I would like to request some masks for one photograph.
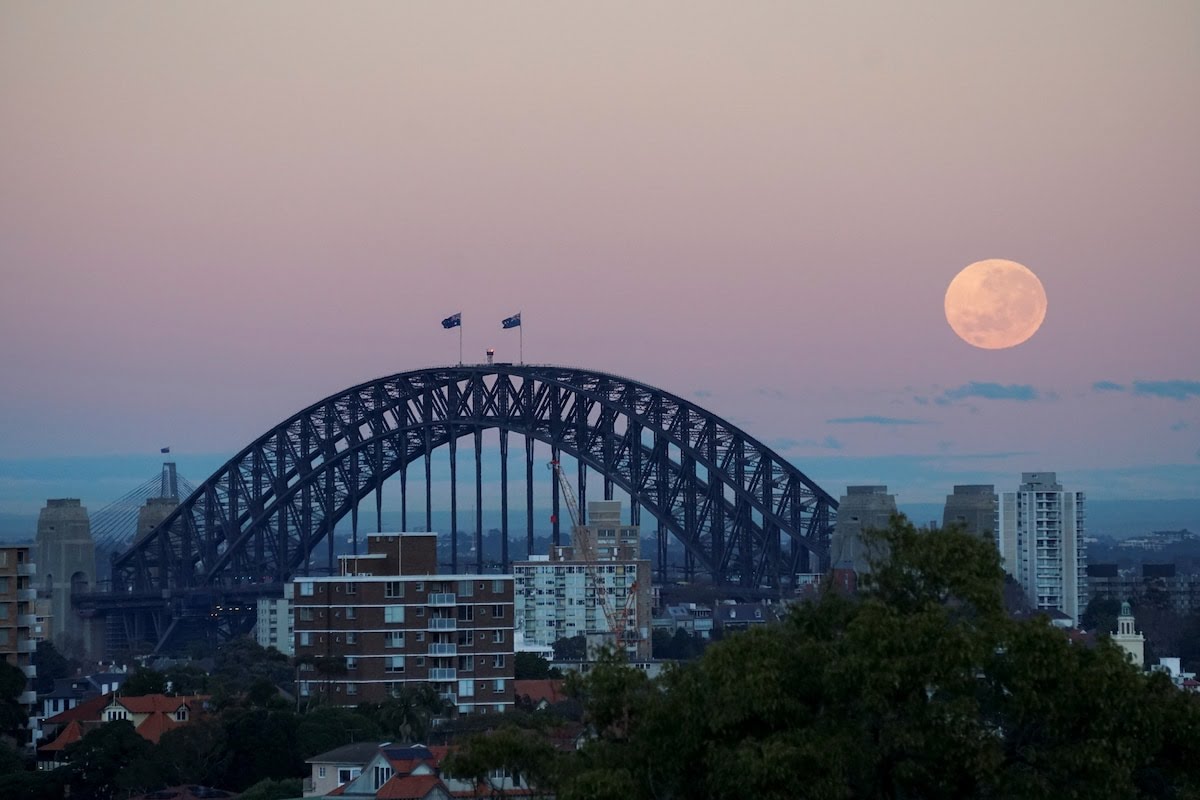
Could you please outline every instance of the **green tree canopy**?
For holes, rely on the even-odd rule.
[[[546,679],[551,677],[551,663],[536,652],[516,652],[514,660],[514,679],[519,680],[531,680]]]
[[[1081,646],[1042,620],[1014,622],[1003,612],[1001,571],[994,545],[956,531],[920,532],[899,517],[880,536],[876,552],[883,554],[856,598],[830,592],[796,608],[782,624],[750,630],[713,645],[697,662],[673,670],[655,684],[618,662],[599,666],[582,684],[587,716],[597,740],[557,765],[559,798],[669,798],[743,797],[885,798],[1188,797],[1200,791],[1193,764],[1200,763],[1200,712],[1196,697],[1179,692],[1159,676],[1143,676],[1109,643]]]

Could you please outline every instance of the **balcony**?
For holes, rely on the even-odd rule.
[[[455,593],[432,593],[427,595],[427,606],[455,606],[457,603]]]
[[[457,645],[452,643],[431,643],[428,648],[427,654],[431,656],[453,656],[457,655]]]
[[[37,669],[35,665],[30,664],[26,665],[23,665],[20,667],[25,674],[27,678],[31,679],[35,679],[37,676]]]
[[[441,618],[435,617],[428,620],[427,629],[437,631],[456,630],[458,621],[454,618]]]
[[[457,680],[457,670],[453,668],[430,668],[429,673],[428,680],[433,681],[453,681]]]
[[[20,705],[24,705],[29,706],[35,704],[37,700],[37,693],[33,690],[22,692],[17,698],[17,703]]]
[[[37,600],[37,590],[32,588],[27,588],[25,589],[18,589],[16,599],[19,601],[25,601],[32,602]]]
[[[37,649],[37,642],[31,639],[24,638],[19,640],[18,639],[16,651],[19,653],[35,653]]]
[[[32,576],[36,575],[36,564],[26,562],[17,564],[17,576]]]
[[[27,627],[31,628],[37,625],[37,617],[33,614],[17,614],[17,627]]]

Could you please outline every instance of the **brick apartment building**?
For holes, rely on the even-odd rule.
[[[349,706],[365,701],[380,702],[407,684],[430,683],[460,713],[495,713],[510,710],[514,702],[513,583],[512,575],[437,574],[436,534],[432,533],[370,534],[365,555],[341,557],[339,576],[294,579],[293,600],[296,657],[312,662],[301,665],[300,696],[324,695],[330,703]],[[321,670],[320,659],[344,660],[345,669]]]
[[[27,681],[36,677],[36,668],[31,661],[36,650],[36,619],[34,611],[36,592],[32,582],[35,571],[29,546],[0,546],[0,658],[24,671]],[[17,698],[28,714],[32,715],[37,696],[27,684],[26,690]]]

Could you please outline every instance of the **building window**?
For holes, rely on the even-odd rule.
[[[422,643],[426,641],[425,632],[423,631],[416,631],[416,643]]]
[[[346,695],[358,695],[358,688],[356,683],[346,683]]]
[[[314,616],[313,609],[309,607],[301,607],[299,610],[299,617],[300,621],[309,622],[314,620]]]
[[[357,632],[353,631],[347,631],[346,634],[346,644],[350,645],[353,644],[357,644]]]
[[[417,617],[425,617],[425,611],[424,607],[419,606],[415,608],[415,613]]]
[[[492,664],[494,668],[503,668],[505,665],[505,658],[503,654],[494,654],[493,657]]]
[[[339,785],[347,783],[356,778],[360,773],[360,769],[356,768],[339,768],[338,775],[338,779]]]
[[[318,777],[322,778],[326,777],[326,766],[318,766]]]
[[[177,710],[175,714],[175,719],[182,722],[187,721],[188,717],[188,712],[185,706]]]
[[[356,619],[356,614],[357,608],[350,606],[345,609],[345,615],[347,620]]]
[[[502,618],[504,615],[504,605],[493,605],[491,611],[493,617],[498,618]]]
[[[470,646],[473,641],[473,636],[472,632],[468,630],[469,631],[458,631],[458,640],[457,642],[458,646]]]
[[[350,671],[356,670],[358,665],[358,658],[355,656],[347,656],[345,660],[347,670]]]
[[[469,697],[473,697],[475,693],[473,680],[468,679],[458,681],[458,694],[459,698]]]
[[[350,582],[345,584],[345,593],[348,595],[353,595],[357,594],[357,582]]]
[[[299,634],[300,643],[301,646],[312,646],[312,636],[311,632],[304,631]]]
[[[504,630],[494,630],[492,636],[492,643],[503,643],[505,640]]]
[[[300,584],[300,596],[313,596],[314,592],[314,583],[311,581],[302,581]]]
[[[392,776],[392,768],[389,766],[375,766],[373,777],[373,789],[376,793]]]
[[[390,656],[385,658],[385,672],[394,673],[403,673],[405,670],[405,656]]]
[[[469,580],[458,581],[457,590],[457,594],[460,596],[469,597],[473,596],[473,583]]]
[[[399,581],[389,581],[385,583],[385,598],[401,598],[404,596],[403,589],[403,583]]]
[[[495,594],[503,594],[505,589],[505,581],[501,580],[492,580],[492,592]]]
[[[474,671],[474,664],[473,655],[460,655],[458,658],[458,670],[463,671]]]
[[[404,606],[394,605],[385,607],[385,623],[404,623]]]
[[[505,681],[503,678],[493,679],[493,684],[492,688],[493,692],[503,692],[505,689]]]
[[[472,621],[474,618],[474,607],[469,605],[457,607],[457,619],[460,621]]]
[[[385,634],[385,647],[392,648],[403,648],[405,645],[405,635],[403,631],[390,631]]]

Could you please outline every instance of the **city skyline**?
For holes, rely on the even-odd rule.
[[[88,481],[92,511],[147,478],[165,445],[196,483],[276,422],[338,390],[385,374],[458,361],[458,335],[438,323],[461,310],[466,360],[516,360],[518,331],[501,331],[501,320],[520,312],[526,362],[569,364],[631,376],[700,404],[773,447],[836,497],[850,484],[887,484],[903,502],[940,502],[957,482],[1014,486],[1022,471],[1057,471],[1062,482],[1097,499],[1195,498],[1200,481],[1200,375],[1196,366],[1200,188],[1197,8],[1193,3],[1015,3],[985,10],[956,3],[807,8],[690,4],[675,14],[616,3],[592,10],[513,3],[492,9],[365,5],[350,12],[313,3],[161,8],[117,2],[91,7],[0,6],[0,128],[0,372],[0,512],[26,513]],[[981,351],[957,339],[941,312],[946,285],[969,262],[1013,258],[1037,273],[1050,300],[1042,330],[1013,350]]]

